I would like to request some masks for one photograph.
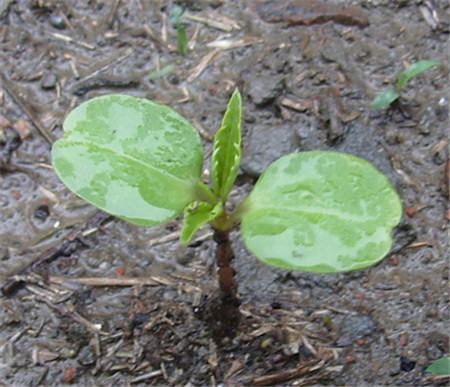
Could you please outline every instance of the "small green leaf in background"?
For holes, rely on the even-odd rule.
[[[437,360],[430,365],[426,370],[426,371],[431,373],[434,375],[440,375],[445,376],[450,375],[450,357],[444,357]]]
[[[170,22],[175,26],[179,24],[181,22],[183,14],[184,14],[184,9],[180,6],[176,4],[172,6],[170,12]]]
[[[187,54],[188,50],[188,41],[189,41],[187,33],[185,23],[184,25],[183,20],[184,9],[178,5],[174,5],[171,10],[170,14],[170,18],[171,22],[177,31],[177,48],[179,53],[183,56]]]
[[[148,75],[148,80],[156,80],[160,78],[162,78],[170,74],[175,68],[176,67],[172,64],[168,64],[170,65],[167,65],[158,70],[152,70]]]
[[[178,51],[181,55],[185,56],[187,54],[188,50],[188,41],[189,41],[185,25],[183,23],[179,23],[177,26],[177,45]]]
[[[391,104],[393,102],[400,97],[399,93],[394,89],[390,88],[383,91],[377,95],[374,99],[371,104],[371,108],[374,109],[384,109],[388,108]]]
[[[154,103],[146,99],[123,95],[110,95],[95,98],[83,103],[72,111],[64,122],[64,137],[54,144],[52,150],[53,165],[57,174],[67,187],[79,196],[102,210],[138,225],[147,226],[160,224],[179,215],[189,203],[197,199],[196,191],[202,170],[203,158],[202,144],[199,135],[189,122],[169,107]]]
[[[241,97],[238,89],[235,89],[230,99],[223,119],[221,128],[217,132],[215,136],[212,160],[213,192],[225,203],[230,192],[234,184],[239,169],[241,153],[241,114],[242,106]]]
[[[399,93],[407,84],[411,79],[431,68],[439,65],[440,62],[433,60],[421,60],[411,65],[402,72],[399,76],[396,84],[396,88]]]
[[[223,209],[222,203],[218,202],[215,206],[209,203],[205,202],[201,202],[195,201],[185,208],[184,215],[184,221],[180,239],[183,244],[188,244],[197,231],[207,223],[211,221],[220,215]]]
[[[366,268],[381,260],[390,250],[392,244],[391,231],[398,223],[402,215],[402,205],[388,178],[367,161],[349,154],[323,151],[311,151],[287,155],[272,163],[259,179],[243,206],[242,224],[241,231],[246,246],[254,255],[265,263],[278,267],[309,272],[332,273]]]

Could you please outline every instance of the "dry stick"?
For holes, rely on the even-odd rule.
[[[113,217],[102,212],[97,212],[84,224],[78,227],[63,238],[63,242],[59,246],[48,249],[24,266],[20,267],[10,274],[10,280],[1,286],[2,293],[6,296],[12,295],[19,287],[23,285],[23,281],[14,277],[26,273],[26,272],[43,264],[47,264],[61,256],[67,256],[73,253],[76,249],[82,245],[81,241],[78,238],[82,235],[85,230],[89,230],[94,227],[98,228]]]
[[[114,21],[115,15],[119,6],[121,0],[115,0],[107,19],[107,26],[111,28]]]
[[[24,101],[14,90],[13,83],[8,80],[3,73],[0,72],[0,78],[2,82],[5,89],[12,98],[26,114],[41,134],[47,141],[51,145],[55,140],[48,130],[45,128],[35,116],[30,108],[26,105]]]
[[[95,70],[93,72],[79,80],[76,84],[71,87],[75,88],[81,84],[81,83],[93,78],[102,72],[114,65],[117,65],[130,56],[133,52],[134,51],[130,48],[129,48],[125,50],[123,54],[118,56],[116,59],[112,59],[107,62],[106,64]]]
[[[199,292],[202,290],[195,286],[182,282],[178,280],[174,281],[169,278],[158,276],[127,278],[115,278],[93,277],[84,277],[76,278],[57,276],[49,276],[48,281],[55,284],[62,285],[78,284],[96,287],[119,287],[142,286],[159,286],[161,285],[174,287],[178,287],[187,292]]]
[[[264,376],[258,377],[253,378],[250,384],[257,386],[262,386],[278,384],[283,383],[295,378],[305,375],[322,367],[326,363],[322,360],[313,359],[313,360],[309,361],[296,368],[290,369],[277,373],[269,374]]]
[[[90,331],[97,334],[104,335],[108,335],[108,333],[101,330],[101,327],[91,322],[74,310],[64,305],[55,305],[45,298],[39,296],[35,296],[37,300],[38,300],[46,304],[51,308],[59,312],[61,315],[69,317],[75,321],[83,325]]]

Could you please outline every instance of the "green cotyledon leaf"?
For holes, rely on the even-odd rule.
[[[391,234],[393,227],[397,225],[402,215],[402,206],[399,198],[388,179],[367,161],[349,154],[334,152],[312,151],[287,155],[274,162],[260,178],[243,206],[242,223],[242,233],[245,244],[254,255],[265,263],[278,267],[309,272],[329,273],[361,269],[373,265],[384,257],[390,249],[392,243]]]
[[[197,231],[207,223],[215,219],[222,213],[223,209],[222,203],[220,202],[215,205],[205,202],[201,202],[195,201],[185,208],[184,215],[184,221],[180,239],[183,244],[188,244]]]
[[[214,148],[212,158],[213,191],[221,199],[224,204],[234,184],[239,169],[241,153],[241,114],[242,106],[241,97],[237,88],[233,93],[228,104],[223,120],[221,128],[217,131],[214,141]]]
[[[64,137],[55,143],[52,150],[53,165],[59,177],[70,190],[100,209],[138,225],[149,226],[163,223],[181,213],[185,206],[196,199],[196,188],[202,171],[203,155],[200,137],[191,124],[169,107],[154,103],[146,99],[123,95],[109,95],[91,99],[74,109],[67,117],[64,123]]]

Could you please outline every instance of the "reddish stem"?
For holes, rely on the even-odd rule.
[[[237,287],[234,279],[235,271],[231,266],[231,262],[234,257],[234,254],[231,246],[229,234],[230,234],[229,230],[224,231],[222,230],[214,229],[214,233],[213,240],[217,243],[216,250],[216,261],[218,268],[219,284],[223,299],[237,299],[236,293]]]

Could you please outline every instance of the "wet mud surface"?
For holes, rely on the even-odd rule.
[[[0,299],[0,385],[56,385],[67,383],[82,385],[213,385],[224,383],[231,385],[408,385],[437,384],[423,372],[431,362],[449,353],[448,254],[448,43],[450,6],[445,2],[413,1],[340,1],[338,8],[325,1],[315,7],[302,1],[278,1],[275,10],[269,2],[185,1],[190,50],[185,58],[176,53],[176,33],[169,19],[172,1],[90,1],[70,2],[46,0],[12,1],[0,2],[0,283],[4,292]],[[161,228],[143,229],[103,215],[66,190],[51,168],[50,143],[62,135],[61,123],[70,108],[91,97],[114,92],[146,97],[171,105],[194,124],[204,140],[207,170],[212,136],[219,126],[227,101],[235,85],[242,90],[244,105],[244,159],[232,201],[237,203],[265,167],[279,156],[297,150],[332,149],[353,153],[372,162],[391,178],[403,201],[406,214],[396,231],[393,252],[373,269],[337,275],[294,273],[265,266],[246,251],[236,231],[232,235],[241,304],[239,316],[229,312],[229,330],[213,322],[216,310],[209,307],[217,290],[211,229],[204,229],[190,247],[182,248],[177,241],[180,224],[177,220]],[[375,112],[368,107],[375,94],[388,85],[405,66],[421,59],[438,59],[443,65],[413,80],[402,96],[402,108]]]

